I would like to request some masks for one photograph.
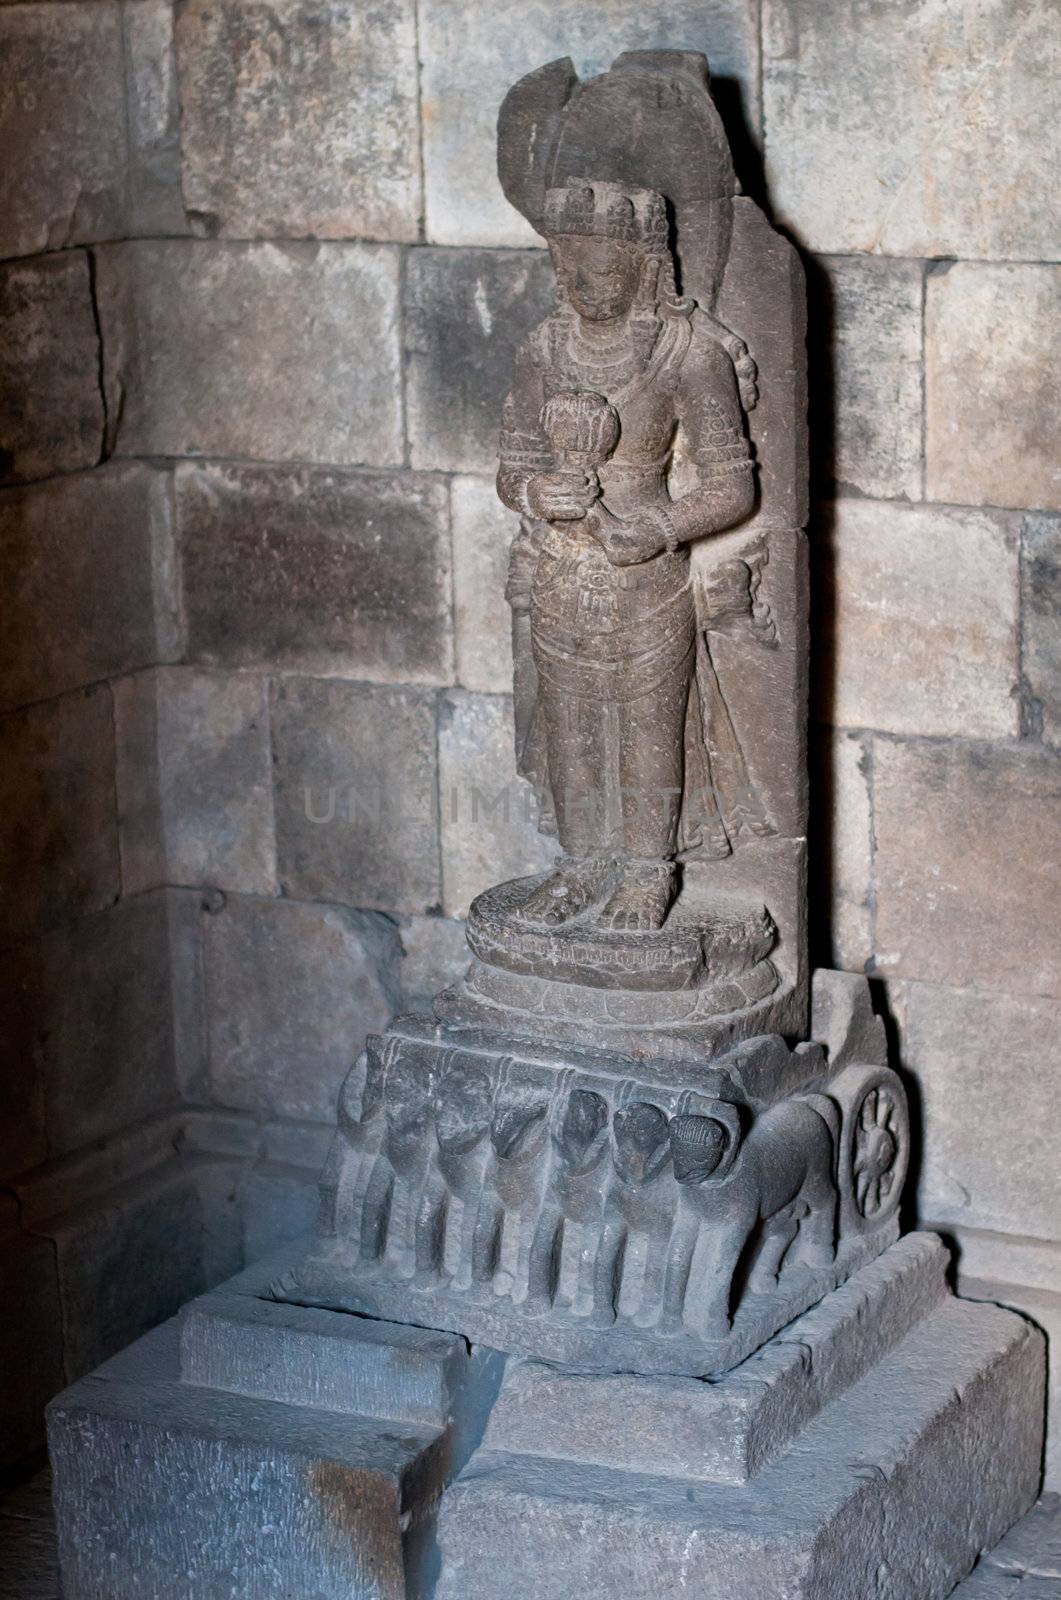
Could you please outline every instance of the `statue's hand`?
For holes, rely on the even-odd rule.
[[[591,510],[586,520],[586,529],[602,548],[609,561],[614,565],[623,566],[635,564],[647,560],[661,552],[665,547],[665,537],[659,529],[647,520],[624,522],[606,510],[602,503]]]
[[[574,521],[583,519],[600,494],[600,486],[596,474],[573,472],[537,473],[527,483],[526,497],[531,513],[545,521]]]

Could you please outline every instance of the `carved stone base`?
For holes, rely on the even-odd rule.
[[[409,1017],[371,1043],[343,1088],[337,1140],[324,1180],[323,1234],[309,1259],[274,1291],[284,1299],[456,1331],[491,1346],[593,1369],[706,1375],[729,1370],[893,1241],[909,1143],[905,1096],[898,1078],[884,1065],[831,1067],[817,1044],[790,1048],[776,1035],[746,1042],[708,1062],[624,1059],[603,1051],[561,1049],[491,1034],[477,1036]]]

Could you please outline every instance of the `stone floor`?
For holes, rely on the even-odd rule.
[[[978,1565],[974,1573],[954,1592],[953,1600],[1061,1600],[1061,1495],[1048,1493],[1020,1524]],[[46,1469],[0,1500],[0,1600],[61,1600],[50,1497],[50,1475]]]

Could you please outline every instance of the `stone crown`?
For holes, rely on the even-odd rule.
[[[544,230],[548,236],[569,235],[626,241],[658,253],[668,248],[668,226],[665,203],[662,196],[654,190],[601,181],[572,177],[563,186],[550,188],[545,196]]]

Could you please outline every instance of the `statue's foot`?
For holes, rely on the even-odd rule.
[[[601,927],[624,931],[656,931],[663,926],[675,895],[676,875],[674,864],[668,861],[642,861],[627,863],[623,880],[609,898],[598,918]]]
[[[549,925],[563,924],[577,916],[599,900],[605,892],[612,863],[597,857],[580,859],[565,857],[558,862],[556,870],[527,899],[519,909],[518,916],[523,921]]]

